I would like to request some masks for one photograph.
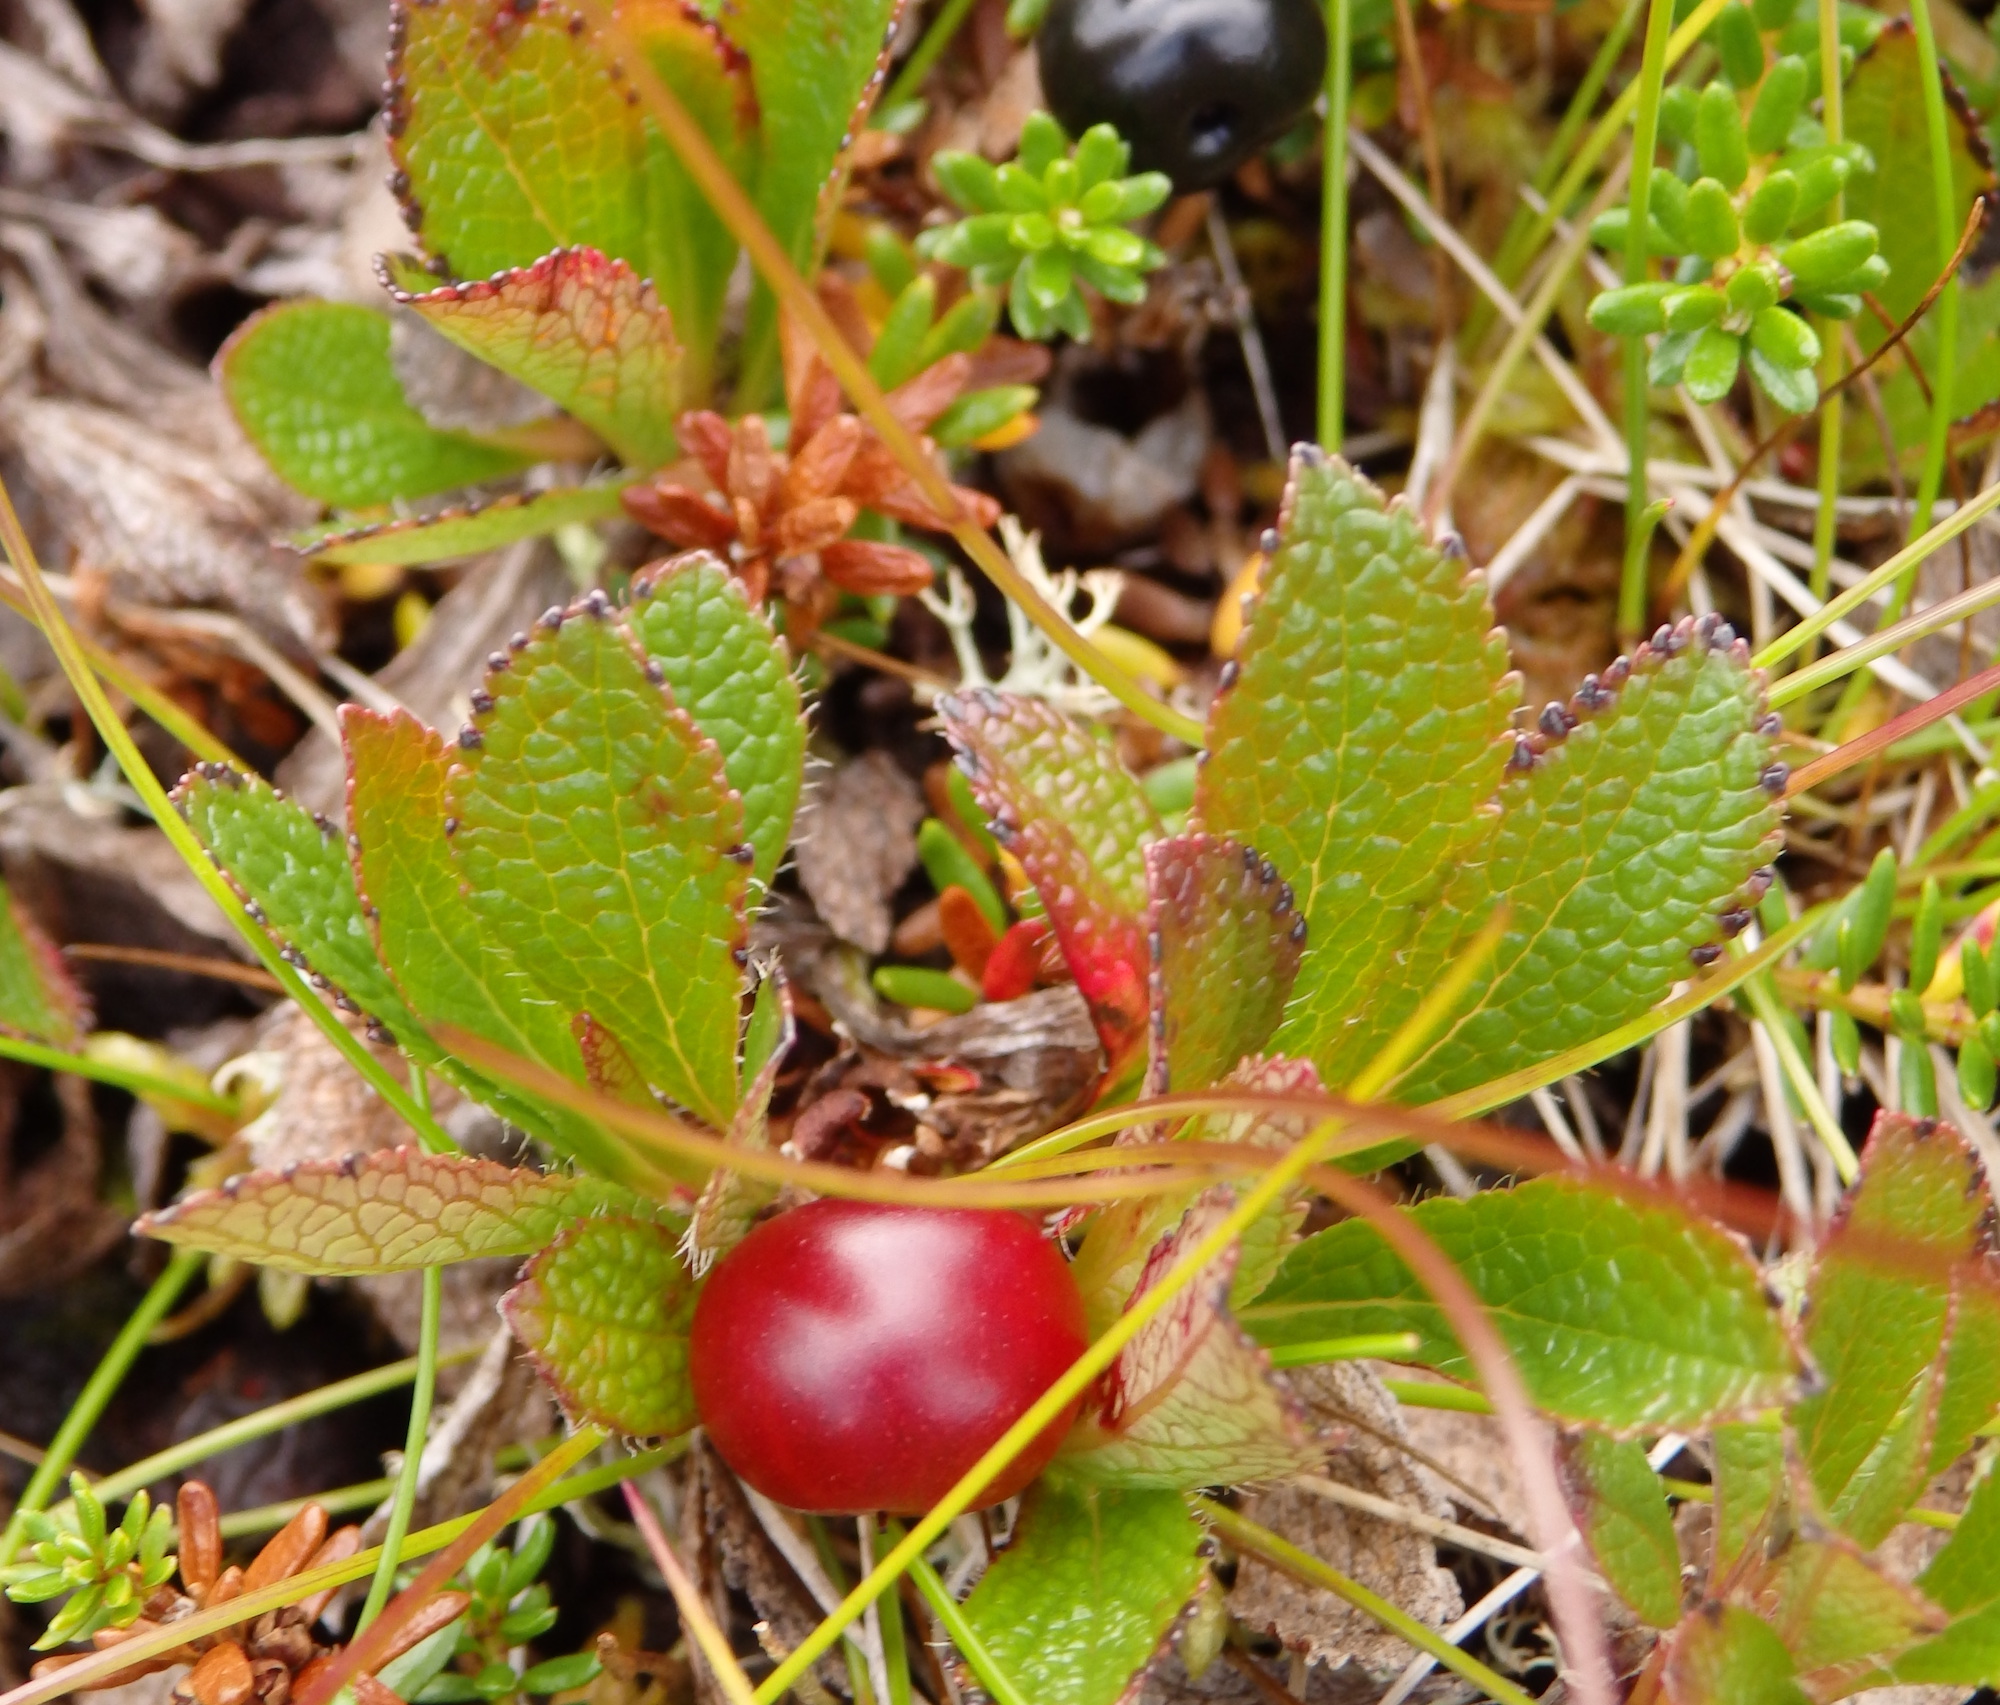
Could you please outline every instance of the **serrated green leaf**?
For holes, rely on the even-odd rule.
[[[588,247],[554,251],[525,267],[467,284],[448,284],[406,258],[385,257],[380,265],[393,298],[461,348],[547,397],[599,435],[633,470],[646,471],[673,457],[677,446],[672,422],[686,402],[680,381],[685,355],[654,286],[627,263]]]
[[[1977,1158],[1952,1128],[1898,1114],[1879,1114],[1863,1157],[1861,1179],[1816,1255],[1806,1319],[1806,1345],[1823,1377],[1822,1389],[1801,1402],[1794,1414],[1801,1457],[1829,1518],[1864,1547],[1884,1539],[1932,1478],[1934,1458],[1953,1459],[1969,1437],[1969,1412],[1955,1415],[1956,1438],[1936,1437],[1948,1355],[1954,1288],[1960,1268],[1973,1258],[1986,1201]],[[1988,1390],[1992,1370],[1967,1370]]]
[[[627,620],[640,644],[662,670],[674,700],[720,748],[726,777],[743,802],[744,837],[756,851],[751,874],[759,885],[768,886],[788,847],[802,782],[806,738],[800,695],[787,653],[763,615],[749,605],[736,578],[713,556],[692,553],[649,569],[634,579]]]
[[[1464,1275],[1490,1311],[1535,1404],[1558,1419],[1623,1429],[1653,1426],[1688,1428],[1786,1400],[1798,1372],[1794,1356],[1752,1261],[1736,1239],[1664,1201],[1550,1177],[1464,1199],[1435,1198],[1406,1211]],[[1370,1224],[1352,1219],[1310,1237],[1293,1250],[1270,1287],[1239,1316],[1258,1342],[1271,1346],[1381,1332],[1415,1331],[1422,1341],[1413,1359],[1465,1378],[1472,1371],[1433,1300]]]
[[[391,146],[424,250],[439,267],[460,278],[482,277],[529,265],[558,247],[590,247],[629,265],[654,286],[689,354],[683,381],[690,396],[704,395],[735,246],[593,31],[556,0],[520,8],[509,0],[401,1],[391,62]],[[746,64],[716,24],[672,0],[624,0],[614,8],[619,23],[681,100],[739,179],[747,181],[755,110]]]
[[[1314,1440],[1303,1409],[1229,1314],[1228,1297],[1238,1258],[1233,1247],[1190,1283],[1125,1346],[1069,1434],[1058,1459],[1065,1473],[1102,1485],[1180,1490],[1280,1477],[1322,1463],[1325,1447]],[[1132,1296],[1140,1297],[1226,1216],[1234,1204],[1232,1190],[1212,1189],[1195,1203],[1151,1251]]]
[[[371,308],[321,301],[293,301],[262,310],[235,332],[216,357],[215,369],[222,391],[243,430],[281,478],[307,496],[346,508],[362,508],[424,496],[505,476],[530,465],[534,457],[462,433],[434,429],[408,401],[390,358],[390,320]]]
[[[0,1029],[67,1049],[80,1041],[90,1022],[89,1008],[57,949],[4,884],[0,882]]]
[[[1917,1585],[1930,1599],[1957,1617],[2000,1604],[2000,1476],[1989,1471],[1979,1480],[1950,1539],[1918,1578]]]
[[[1587,683],[1566,714],[1578,724],[1511,774],[1500,792],[1500,821],[1482,856],[1459,871],[1407,960],[1402,975],[1421,991],[1505,902],[1511,917],[1479,997],[1396,1086],[1397,1098],[1424,1101],[1468,1088],[1576,1045],[1647,1012],[1695,969],[1694,952],[1714,945],[1718,915],[1735,908],[1752,873],[1776,851],[1780,814],[1772,783],[1783,786],[1772,736],[1762,731],[1762,685],[1727,629],[1711,621],[1685,623],[1635,652],[1625,682]]]
[[[1665,1491],[1641,1444],[1593,1430],[1581,1430],[1564,1435],[1561,1462],[1570,1506],[1601,1575],[1642,1621],[1656,1628],[1671,1628],[1680,1620],[1682,1592],[1679,1548]]]
[[[687,1375],[688,1337],[696,1290],[676,1251],[676,1235],[668,1227],[633,1218],[601,1217],[574,1224],[535,1259],[501,1306],[511,1326],[570,1414],[633,1436],[674,1436],[697,1421]]]
[[[539,624],[529,644],[486,678],[491,707],[475,711],[474,742],[450,776],[449,813],[459,823],[451,845],[481,922],[566,1012],[590,1016],[622,1044],[652,1087],[722,1129],[736,1108],[742,913],[751,850],[742,840],[742,807],[727,783],[718,750],[649,676],[636,642],[600,596],[577,607],[554,630]]]
[[[350,518],[295,536],[290,542],[301,554],[332,565],[410,566],[474,555],[528,538],[543,536],[564,527],[618,519],[623,514],[620,497],[624,481],[560,488],[532,494],[508,493],[484,504],[447,510],[432,515],[357,525]]]
[[[428,1154],[411,1145],[325,1162],[308,1162],[280,1171],[249,1172],[140,1218],[136,1230],[164,1241],[287,1271],[318,1275],[361,1275],[403,1271],[485,1256],[526,1256],[544,1248],[565,1226],[626,1198],[615,1187],[586,1176],[540,1173],[469,1156]]]
[[[189,772],[176,790],[176,800],[197,838],[280,943],[296,951],[315,973],[392,1032],[399,1044],[422,1048],[425,1032],[379,959],[342,838],[332,825],[276,791],[261,779],[214,763]]]
[[[1238,657],[1239,677],[1214,703],[1192,820],[1201,827],[1258,848],[1292,885],[1308,923],[1307,951],[1277,1050],[1313,1060],[1329,1083],[1345,1083],[1418,997],[1394,973],[1397,954],[1461,856],[1489,831],[1481,808],[1499,786],[1515,694],[1507,684],[1508,657],[1480,576],[1469,574],[1462,554],[1433,548],[1414,515],[1339,461],[1302,453],[1294,462],[1278,535]]]
[[[1147,935],[1151,960],[1148,1094],[1196,1090],[1212,1086],[1266,1044],[1279,1025],[1298,967],[1306,927],[1292,893],[1258,851],[1216,836],[1191,835],[1154,842],[1144,850],[1148,884]]]
[[[1751,1612],[1740,1607],[1710,1603],[1691,1614],[1673,1636],[1673,1644],[1664,1674],[1665,1692],[1670,1705],[1809,1705],[1809,1697],[1798,1682],[1791,1658],[1780,1638]]]
[[[1845,186],[1843,216],[1874,223],[1891,276],[1876,293],[1893,327],[1914,310],[1938,274],[1940,253],[1936,198],[1931,193],[1907,194],[1909,184],[1931,182],[1931,156],[1923,93],[1926,69],[1908,18],[1897,18],[1886,26],[1856,65],[1841,99],[1845,138],[1867,148],[1875,168],[1854,173]],[[1948,94],[1946,127],[1952,179],[1952,217],[1962,223],[1976,196],[1996,188],[1992,162],[1981,130],[1944,70]],[[1865,315],[1854,324],[1865,349],[1874,349],[1889,334]],[[1947,236],[1956,241],[1957,224]]]
[[[874,96],[902,0],[735,0],[720,12],[750,64],[760,122],[760,167],[755,188],[758,209],[797,265],[806,266],[816,251],[815,218],[843,150],[866,118],[865,102]]]
[[[1786,1489],[1785,1438],[1781,1431],[1748,1423],[1729,1423],[1716,1427],[1712,1433],[1714,1504],[1710,1565],[1710,1592],[1716,1594],[1742,1557],[1771,1531]]]
[[[1739,1597],[1763,1611],[1816,1698],[1835,1698],[1850,1691],[1917,1642],[1941,1629],[1945,1615],[1911,1588],[1889,1578],[1867,1560],[1856,1545],[1837,1537],[1822,1539],[1796,1538],[1777,1556],[1752,1569],[1738,1587]]]
[[[449,752],[443,737],[403,711],[384,715],[348,704],[339,713],[347,764],[351,867],[371,918],[376,950],[422,1023],[453,1025],[580,1082],[584,1072],[565,1014],[545,999],[517,961],[487,932],[465,899],[444,826]],[[518,1124],[610,1177],[627,1170],[622,1147],[597,1126],[563,1109],[537,1106],[489,1085],[481,1096]]]
[[[1145,846],[1160,835],[1160,824],[1143,792],[1107,743],[1042,701],[983,691],[940,698],[937,708],[982,810],[987,811],[997,838],[1018,858],[1040,895],[1065,958],[1090,1009],[1114,1076],[1146,1032],[1148,955],[1144,922],[1147,899]]]
[[[1118,1705],[1133,1678],[1154,1655],[1197,1590],[1205,1569],[1202,1532],[1177,1493],[1068,1487],[1045,1477],[1028,1493],[1011,1544],[996,1558],[962,1608],[965,1616],[999,1666],[1036,1705]]]

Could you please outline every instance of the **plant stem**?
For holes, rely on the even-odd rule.
[[[0,542],[27,590],[32,617],[53,651],[78,699],[137,795],[197,880],[283,988],[386,1103],[412,1127],[425,1147],[435,1152],[452,1152],[457,1146],[346,1027],[296,968],[283,959],[261,926],[252,922],[235,890],[214,865],[158,781],[94,675],[77,635],[53,597],[4,483],[0,479]]]
[[[94,1482],[93,1489],[106,1502],[123,1498],[173,1473],[219,1455],[238,1446],[396,1388],[418,1376],[419,1358],[412,1357],[338,1381],[270,1406],[183,1441]],[[440,1360],[440,1367],[469,1360],[475,1352],[465,1351]]]
[[[1646,468],[1650,406],[1647,341],[1640,335],[1624,340],[1624,423],[1628,461],[1625,549],[1616,622],[1620,645],[1631,646],[1645,622],[1647,597],[1647,566],[1651,529],[1644,522],[1649,497]],[[1648,240],[1652,172],[1658,145],[1658,118],[1673,11],[1672,0],[1651,0],[1638,83],[1628,198],[1630,218],[1624,261],[1624,278],[1627,285],[1645,282],[1651,270]]]
[[[937,1619],[981,1685],[997,1705],[1029,1705],[1029,1701],[1009,1674],[1002,1668],[966,1618],[961,1605],[952,1598],[944,1582],[922,1555],[912,1558],[908,1572]],[[904,1537],[900,1524],[889,1522],[884,1527],[893,1544]]]
[[[1323,136],[1317,435],[1321,446],[1337,452],[1344,435],[1344,353],[1348,218],[1347,143],[1352,51],[1351,0],[1327,0],[1329,47],[1326,81],[1327,116]]]
[[[0,1705],[41,1705],[75,1691],[87,1690],[124,1667],[168,1652],[180,1645],[254,1619],[265,1612],[371,1575],[382,1552],[372,1546],[346,1560],[304,1572],[98,1652],[72,1666],[28,1682],[0,1696]],[[676,1460],[688,1447],[686,1435],[670,1444],[589,1469],[537,1487],[490,1528],[495,1532],[508,1521],[548,1510],[609,1490],[626,1478]],[[484,1521],[486,1512],[474,1512],[413,1533],[404,1546],[405,1559],[434,1554],[456,1543]],[[544,1463],[566,1468],[605,1440],[601,1430],[588,1428],[552,1451]],[[476,1538],[467,1553],[484,1541]]]
[[[1424,1408],[1483,1414],[1493,1413],[1491,1402],[1481,1393],[1464,1387],[1434,1381],[1421,1381],[1384,1377],[1381,1384],[1399,1403],[1407,1407]]]
[[[1127,1309],[997,1441],[786,1659],[757,1688],[757,1705],[772,1705],[877,1597],[961,1514],[984,1489],[1114,1361],[1121,1350],[1287,1189],[1320,1160],[1341,1129],[1338,1119],[1325,1119],[1246,1190],[1228,1214],[1151,1287],[1133,1299]]]
[[[1806,1116],[1830,1154],[1843,1185],[1851,1185],[1859,1173],[1858,1158],[1821,1095],[1811,1069],[1799,1053],[1767,974],[1760,974],[1745,981],[1744,992],[1776,1051],[1783,1074]]]
[[[1937,248],[1936,265],[1950,268],[1956,248],[1955,190],[1940,65],[1928,0],[1909,0],[1922,76],[1922,103],[1929,150]],[[1910,522],[1912,540],[1929,529],[1932,509],[1942,482],[1948,446],[1958,342],[1959,286],[1955,273],[1946,283],[1937,300],[1937,347],[1931,366],[1932,404],[1926,447]],[[1891,600],[1891,618],[1906,603],[1915,583],[1913,572]]]
[[[417,1369],[403,1456],[382,1546],[382,1555],[353,1631],[357,1635],[378,1617],[393,1590],[416,1499],[435,1388],[441,1308],[442,1267],[434,1265],[423,1269]],[[423,1076],[419,1069],[413,1081],[420,1084]]]
[[[1389,1332],[1358,1335],[1279,1346],[1267,1351],[1272,1366],[1280,1368],[1314,1365],[1338,1361],[1373,1358],[1396,1360],[1408,1359],[1420,1349],[1420,1340],[1417,1334],[1409,1332]]]
[[[2000,505],[2000,485],[1996,485],[1956,508],[1952,514],[1898,551],[1865,578],[1820,608],[1816,614],[1778,636],[1752,659],[1755,667],[1765,669],[1788,657],[1885,586],[1914,569],[1919,562]],[[1893,620],[1899,609],[1890,609],[1881,620]]]
[[[1204,1496],[1190,1498],[1193,1509],[1235,1548],[1255,1556],[1298,1581],[1333,1593],[1470,1683],[1500,1705],[1534,1705],[1523,1690],[1381,1596],[1228,1507]]]
[[[912,1705],[912,1687],[902,1605],[898,1592],[893,1587],[877,1600],[889,1705]],[[872,1523],[874,1517],[862,1518]]]
[[[8,1036],[0,1036],[0,1057],[101,1082],[137,1095],[169,1100],[229,1116],[237,1114],[237,1101],[204,1085],[161,1078],[140,1068]]]
[[[19,1546],[25,1515],[44,1509],[82,1446],[123,1381],[154,1327],[171,1311],[185,1287],[206,1264],[206,1255],[186,1250],[175,1254],[119,1331],[65,1417],[21,1495],[0,1542],[0,1567],[11,1562]]]
[[[1204,739],[1203,725],[1152,696],[1134,675],[1102,652],[1038,592],[992,537],[965,513],[943,473],[889,407],[884,394],[708,138],[605,0],[578,0],[583,15],[625,64],[633,94],[642,101],[677,157],[725,227],[744,248],[756,272],[780,305],[805,331],[855,409],[908,474],[923,496],[948,522],[951,535],[994,584],[1085,674],[1140,720],[1197,748]]]
[[[929,72],[953,39],[973,8],[974,0],[945,0],[879,103],[878,111],[891,108],[916,96]]]
[[[1820,415],[1817,475],[1818,505],[1814,520],[1814,556],[1808,584],[1814,596],[1824,602],[1830,585],[1830,564],[1836,540],[1845,395],[1837,392],[1825,398]],[[1838,0],[1819,0],[1819,43],[1822,66],[1822,121],[1828,145],[1838,148],[1845,137],[1838,32]],[[1823,344],[1820,384],[1823,392],[1837,381],[1840,370],[1840,323],[1819,315],[1817,321]],[[1844,219],[1844,191],[1836,190],[1828,215],[1831,223]]]

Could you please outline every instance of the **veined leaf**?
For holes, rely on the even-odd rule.
[[[750,65],[760,123],[760,165],[755,186],[758,209],[798,266],[808,267],[817,249],[814,217],[852,135],[857,135],[882,78],[901,0],[736,0],[721,12]]]
[[[1641,1620],[1656,1628],[1671,1628],[1680,1620],[1682,1591],[1679,1548],[1665,1491],[1641,1444],[1593,1430],[1581,1430],[1564,1435],[1561,1461],[1569,1502],[1592,1555],[1605,1579]]]
[[[699,367],[715,344],[722,299],[736,246],[647,116],[611,52],[557,0],[518,6],[511,0],[401,0],[395,12],[388,123],[407,215],[429,258],[458,278],[483,277],[526,266],[559,247],[589,247],[624,263],[654,286],[690,354],[683,382],[690,396],[705,394],[710,375]],[[747,179],[755,108],[745,62],[715,24],[674,0],[620,0],[615,16],[663,80],[676,92],[740,179]]]
[[[241,893],[257,918],[286,950],[296,953],[323,984],[331,983],[337,1000],[371,1016],[405,1046],[422,1047],[423,1029],[379,959],[343,841],[333,826],[273,790],[267,783],[222,764],[200,764],[176,788],[176,800],[197,838]]]
[[[1940,1634],[1908,1651],[1892,1667],[1898,1682],[1976,1687],[2000,1683],[2000,1477],[1990,1472],[1977,1485],[1956,1530],[1916,1583],[1920,1591],[1954,1618]]]
[[[1844,135],[1868,149],[1875,169],[1856,173],[1845,186],[1843,216],[1874,223],[1890,276],[1875,294],[1893,326],[1915,309],[1937,275],[1941,260],[1935,196],[1904,193],[1910,183],[1930,184],[1931,157],[1923,94],[1926,70],[1908,17],[1889,20],[1853,70],[1842,97]],[[1978,119],[1969,111],[1947,68],[1939,66],[1947,92],[1946,132],[1952,183],[1952,217],[1961,224],[1976,197],[1996,188],[1992,160]],[[1888,334],[1865,315],[1855,325],[1864,348],[1873,350]],[[1956,241],[1957,223],[1947,237]]]
[[[280,1171],[249,1172],[140,1218],[135,1229],[163,1241],[301,1274],[353,1276],[403,1271],[485,1256],[526,1256],[544,1248],[566,1226],[623,1199],[623,1193],[597,1179],[531,1171],[464,1155],[432,1155],[410,1145],[329,1162],[308,1162]]]
[[[1395,957],[1461,857],[1490,831],[1484,807],[1500,785],[1515,691],[1482,576],[1468,572],[1462,553],[1433,547],[1406,505],[1391,503],[1346,464],[1303,449],[1294,459],[1273,554],[1239,653],[1238,672],[1210,712],[1207,761],[1199,772],[1193,820],[1202,828],[1258,848],[1291,884],[1308,922],[1308,946],[1278,1051],[1313,1059],[1331,1084],[1342,1084],[1396,1026],[1405,989]]]
[[[1812,1484],[1833,1522],[1866,1548],[1884,1539],[1934,1475],[1934,1464],[1956,1458],[1991,1403],[1993,1369],[1961,1365],[1961,1379],[1974,1383],[1987,1402],[1954,1405],[1952,1438],[1939,1436],[1956,1289],[1983,1292],[1990,1308],[1992,1279],[1978,1242],[1987,1199],[1977,1158],[1958,1132],[1934,1122],[1880,1113],[1864,1153],[1862,1177],[1816,1255],[1806,1323],[1806,1344],[1823,1376],[1823,1387],[1794,1411],[1799,1447]]]
[[[1852,1690],[1914,1644],[1943,1626],[1944,1614],[1919,1594],[1876,1569],[1852,1542],[1835,1536],[1824,1539],[1798,1538],[1739,1583],[1737,1594],[1767,1617],[1815,1698],[1834,1698]]]
[[[433,563],[476,554],[569,526],[614,519],[623,513],[619,498],[623,482],[559,488],[531,494],[509,493],[485,503],[430,515],[357,525],[348,519],[295,537],[289,542],[302,554],[324,563],[399,566]]]
[[[1810,1705],[1809,1697],[1799,1684],[1791,1658],[1779,1636],[1747,1609],[1710,1603],[1691,1614],[1676,1632],[1664,1675],[1665,1694],[1671,1705]]]
[[[789,844],[802,781],[806,732],[799,690],[785,650],[763,615],[749,605],[737,581],[715,557],[692,553],[643,571],[633,582],[627,620],[640,645],[662,671],[675,701],[720,748],[727,781],[743,800],[744,837],[756,851],[750,872],[758,885],[768,886]]]
[[[1096,1404],[1079,1417],[1059,1456],[1064,1472],[1089,1481],[1129,1488],[1188,1489],[1279,1477],[1322,1465],[1326,1447],[1312,1437],[1304,1410],[1228,1312],[1227,1300],[1238,1257],[1233,1247],[1186,1287],[1127,1344],[1103,1380]],[[1234,1193],[1218,1188],[1201,1198],[1151,1252],[1134,1293],[1135,1302],[1229,1213]]]
[[[488,675],[448,788],[454,852],[482,924],[566,1012],[590,1015],[619,1041],[652,1086],[717,1127],[726,1129],[736,1104],[742,910],[752,850],[742,838],[742,809],[724,777],[719,751],[672,702],[601,593],[543,619],[525,647]]]
[[[1692,1427],[1786,1400],[1798,1372],[1795,1357],[1751,1260],[1735,1238],[1667,1203],[1550,1177],[1464,1199],[1434,1198],[1407,1210],[1486,1303],[1535,1403],[1556,1418],[1617,1428]],[[1270,1347],[1376,1332],[1416,1332],[1422,1341],[1415,1359],[1463,1378],[1472,1371],[1436,1304],[1368,1222],[1351,1219],[1307,1239],[1290,1253],[1272,1284],[1239,1318],[1258,1341]]]
[[[584,1074],[566,1015],[546,1000],[519,964],[485,929],[464,896],[445,830],[447,774],[451,760],[444,738],[403,711],[386,716],[350,704],[341,709],[342,738],[346,749],[351,860],[380,956],[422,1022],[456,1026],[580,1082]],[[524,1104],[516,1095],[489,1087],[483,1096],[518,1124],[611,1177],[626,1170],[620,1146],[593,1124],[561,1109]]]
[[[390,322],[385,315],[358,305],[296,300],[264,309],[235,332],[216,357],[215,368],[223,393],[243,430],[282,479],[307,496],[346,508],[362,508],[423,496],[504,476],[528,466],[534,458],[464,433],[434,429],[408,401],[390,358]]]
[[[455,344],[552,400],[599,435],[635,471],[649,470],[675,454],[674,420],[684,403],[680,379],[685,354],[652,283],[594,248],[558,249],[525,267],[466,284],[447,284],[407,259],[386,257],[377,264],[394,298]]]
[[[1152,1249],[1181,1217],[1198,1193],[1110,1203],[1091,1215],[1071,1269],[1084,1296],[1093,1332],[1105,1329],[1131,1296]],[[1230,1307],[1239,1308],[1262,1293],[1295,1240],[1305,1212],[1302,1191],[1293,1191],[1253,1222],[1238,1243],[1239,1258],[1229,1293]],[[1240,1143],[1279,1151],[1305,1138],[1315,1122],[1310,1116],[1261,1111],[1203,1115],[1188,1119],[1172,1132],[1175,1139],[1208,1143]],[[1309,1063],[1276,1057],[1247,1059],[1214,1087],[1270,1094],[1317,1094],[1323,1087]],[[1119,1142],[1159,1141],[1161,1127],[1142,1127],[1121,1136]]]
[[[1501,819],[1481,857],[1460,870],[1401,972],[1420,992],[1505,901],[1511,917],[1478,1001],[1452,1024],[1396,1088],[1397,1098],[1424,1102],[1543,1059],[1645,1013],[1718,949],[1718,918],[1741,922],[1746,883],[1776,849],[1784,778],[1747,650],[1712,616],[1665,630],[1546,719],[1543,733],[1522,741],[1500,797]]]
[[[1147,1013],[1146,844],[1160,836],[1159,822],[1138,783],[1119,763],[1111,747],[1043,701],[983,691],[940,698],[938,708],[958,758],[997,839],[1018,858],[1041,897],[1062,951],[1096,1023],[1113,1079],[1144,1033]]]
[[[1011,1543],[993,1562],[963,1606],[964,1614],[998,1665],[1036,1705],[1119,1705],[1134,1677],[1154,1655],[1199,1587],[1205,1568],[1202,1533],[1178,1493],[1073,1487],[1045,1475],[1028,1493]]]
[[[633,1436],[675,1436],[697,1423],[687,1374],[688,1340],[696,1289],[676,1251],[677,1235],[671,1227],[636,1218],[598,1217],[575,1223],[535,1258],[502,1305],[511,1326],[570,1414]]]
[[[1253,849],[1214,836],[1197,835],[1154,842],[1144,850],[1148,885],[1147,933],[1151,958],[1149,1095],[1210,1087],[1264,1046],[1278,1026],[1297,971],[1306,928],[1291,891],[1271,863]]]
[[[1749,1423],[1728,1423],[1715,1428],[1712,1436],[1714,1501],[1709,1585],[1711,1596],[1718,1596],[1740,1559],[1757,1547],[1772,1530],[1786,1493],[1785,1438],[1783,1432]]]
[[[0,882],[0,1030],[64,1048],[76,1046],[90,1026],[88,1002],[71,977],[59,951],[4,884]]]

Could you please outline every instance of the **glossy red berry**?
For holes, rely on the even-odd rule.
[[[713,1445],[742,1479],[781,1505],[818,1513],[920,1513],[931,1507],[1075,1360],[1088,1343],[1082,1301],[1065,1259],[1028,1219],[1012,1212],[918,1208],[821,1199],[758,1226],[710,1271],[692,1322],[690,1372],[696,1406]],[[1075,1412],[1072,1405],[1021,1455],[979,1501],[990,1505],[1021,1490],[1051,1458]]]
[[[1320,0],[1053,0],[1037,38],[1040,75],[1049,110],[1072,135],[1109,121],[1131,145],[1133,170],[1161,170],[1182,194],[1217,183],[1283,130],[1311,104],[1323,82],[1328,46]]]

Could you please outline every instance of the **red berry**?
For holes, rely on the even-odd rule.
[[[821,1199],[762,1224],[713,1268],[699,1296],[691,1327],[690,1372],[696,1406],[715,1448],[744,1481],[782,1505],[809,1512],[918,1514],[929,1509],[1080,1355],[1088,1343],[1081,1295],[1060,1252],[1024,1217],[1013,1212],[922,1208]],[[994,1504],[1022,1489],[1053,1456],[1076,1410],[1071,1404],[977,1500]]]

